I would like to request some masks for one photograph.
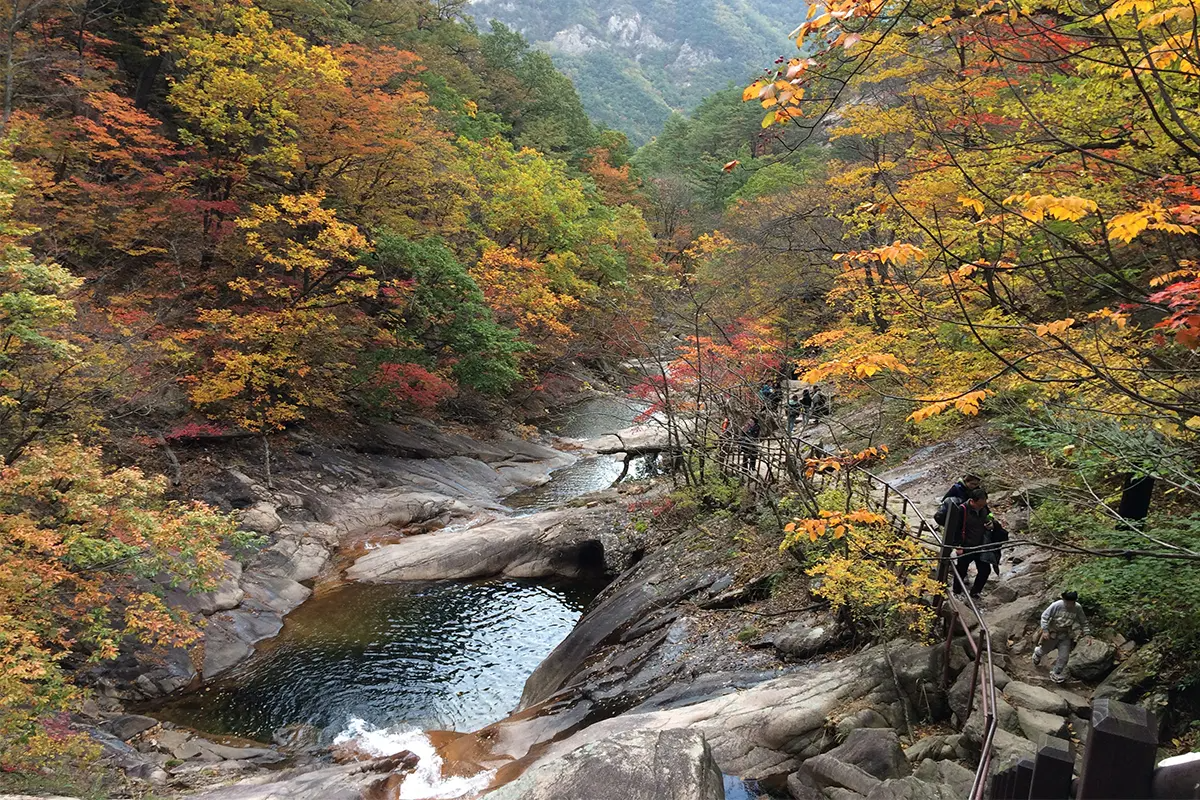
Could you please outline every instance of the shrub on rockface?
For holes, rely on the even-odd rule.
[[[186,581],[197,590],[209,589],[223,563],[222,544],[243,544],[232,519],[198,503],[184,504],[165,500],[166,479],[147,477],[138,469],[105,467],[99,450],[72,441],[59,446],[33,446],[14,462],[0,465],[0,771],[37,772],[53,765],[55,756],[86,756],[89,750],[65,723],[63,715],[81,698],[61,665],[69,655],[99,662],[116,656],[121,641],[128,636],[150,645],[187,645],[199,635],[193,620],[180,611],[166,607],[152,586]]]
[[[810,565],[805,574],[816,579],[809,591],[815,596],[829,601],[835,612],[846,615],[859,632],[880,637],[908,634],[925,637],[931,632],[935,614],[927,600],[942,593],[944,586],[934,579],[928,554],[920,543],[906,536],[899,535],[884,516],[861,508],[847,512],[822,509],[817,516],[797,519],[787,524],[781,550],[806,543]]]

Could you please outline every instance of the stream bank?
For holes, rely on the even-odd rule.
[[[793,560],[778,551],[775,528],[738,513],[696,514],[660,492],[634,497],[606,490],[520,519],[485,520],[393,541],[378,539],[354,562],[362,575],[386,580],[427,570],[580,575],[595,542],[603,548],[606,568],[620,572],[525,681],[518,712],[470,733],[419,734],[415,729],[360,724],[336,739],[348,747],[337,756],[364,760],[351,767],[329,765],[323,750],[279,773],[263,774],[202,795],[210,800],[347,797],[486,797],[492,800],[549,800],[562,785],[590,787],[575,800],[611,798],[613,785],[627,798],[736,799],[765,796],[801,800],[948,800],[965,796],[982,728],[977,712],[964,720],[971,665],[965,646],[943,647],[900,639],[869,647],[846,639],[832,618],[815,606]],[[985,600],[1005,692],[997,742],[997,768],[1030,753],[1038,736],[1051,730],[1087,736],[1081,717],[1088,699],[1025,666],[1029,633],[1049,595],[1047,554],[1016,549]],[[963,459],[960,446],[935,446],[918,451],[887,474],[924,502],[955,477]],[[1004,517],[1017,530],[1026,510],[1016,501]],[[1094,653],[1096,670],[1112,670],[1112,651]],[[960,677],[943,690],[943,671]],[[1030,494],[1018,486],[1009,497],[1015,501]]]
[[[501,433],[484,441],[419,420],[372,427],[336,446],[295,435],[271,488],[252,478],[253,470],[232,465],[217,473],[202,492],[208,502],[238,513],[243,527],[261,533],[265,546],[249,558],[230,556],[225,578],[213,592],[189,593],[185,586],[167,591],[170,602],[207,618],[202,647],[168,652],[165,658],[134,650],[89,676],[98,691],[90,720],[107,726],[130,706],[148,714],[111,737],[95,730],[113,760],[135,777],[183,788],[204,784],[196,769],[206,764],[211,780],[227,779],[273,761],[315,765],[327,747],[351,734],[350,749],[381,731],[472,730],[503,717],[517,705],[525,678],[568,631],[611,572],[620,572],[639,549],[630,532],[624,494],[607,488],[621,468],[615,458],[580,450],[568,434],[596,435],[629,424],[639,409],[611,396],[597,395],[552,421],[552,432],[529,440]],[[421,553],[422,574],[391,572],[369,576],[359,564],[378,563],[396,551]],[[236,738],[213,742],[176,725]],[[258,752],[273,742],[285,744],[277,757]]]

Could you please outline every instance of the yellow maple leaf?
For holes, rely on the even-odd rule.
[[[1148,227],[1150,219],[1150,213],[1145,210],[1139,210],[1113,217],[1108,224],[1109,229],[1108,236],[1109,240],[1120,240],[1127,244]]]
[[[957,201],[966,208],[974,210],[977,214],[982,215],[985,207],[983,202],[977,199],[964,196],[959,196]]]
[[[1053,335],[1060,335],[1070,328],[1075,322],[1075,318],[1066,318],[1066,319],[1036,326],[1034,331],[1038,336]]]
[[[753,83],[745,88],[742,95],[743,102],[746,102],[756,98],[759,94],[766,82],[760,80]]]

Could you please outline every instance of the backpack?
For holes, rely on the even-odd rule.
[[[935,523],[940,526],[944,526],[946,522],[950,503],[954,502],[955,498],[949,497],[943,500],[938,509],[934,514],[933,517]]]

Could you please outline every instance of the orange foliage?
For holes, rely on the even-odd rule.
[[[579,307],[579,302],[569,295],[556,291],[545,267],[530,259],[522,257],[513,248],[486,250],[471,272],[501,321],[515,325],[522,334],[535,340],[551,337],[566,338],[572,336],[572,329],[566,321],[571,313]]]

